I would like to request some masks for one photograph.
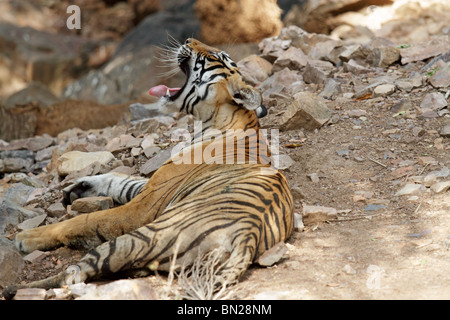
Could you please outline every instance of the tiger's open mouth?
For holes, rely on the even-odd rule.
[[[153,87],[149,90],[149,95],[155,96],[159,98],[166,97],[172,101],[174,101],[181,93],[186,86],[189,79],[190,72],[189,65],[189,61],[190,57],[184,56],[179,54],[177,58],[179,67],[186,76],[186,80],[184,84],[181,88],[170,88],[164,85],[160,85]]]

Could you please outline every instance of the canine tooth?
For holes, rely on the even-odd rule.
[[[170,91],[167,87],[166,96],[170,96]]]

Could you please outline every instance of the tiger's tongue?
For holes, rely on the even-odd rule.
[[[167,95],[171,95],[170,96],[179,91],[182,88],[168,88],[167,86],[163,85],[157,85],[159,86],[152,87],[149,91],[149,95],[155,96],[158,97],[162,97]]]

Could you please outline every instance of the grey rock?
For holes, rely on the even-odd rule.
[[[333,79],[327,79],[325,84],[325,88],[323,90],[319,95],[321,97],[325,99],[334,100],[337,96],[342,91],[340,82],[337,81]]]
[[[347,62],[344,62],[343,64],[343,68],[345,72],[349,72],[355,74],[365,74],[371,71],[371,69],[367,67],[363,66],[353,59],[351,59]]]
[[[307,83],[325,84],[326,82],[335,70],[334,66],[330,62],[318,60],[310,60],[307,64],[303,73],[303,80]]]
[[[442,35],[438,36],[434,36],[427,40],[422,42],[418,42],[413,44],[409,47],[400,49],[401,61],[402,64],[406,64],[411,62],[424,60],[433,57],[437,56],[450,50],[450,42],[447,35]]]
[[[337,216],[337,211],[335,208],[320,206],[303,205],[303,215],[302,213],[304,223],[307,224],[317,223],[320,222],[324,222],[331,219],[335,219]]]
[[[32,252],[23,257],[23,260],[32,263],[37,263],[39,262],[47,255],[46,252],[40,251],[41,250],[36,250]]]
[[[93,288],[89,288],[86,293],[76,300],[155,300],[159,297],[156,292],[152,287],[150,283],[144,279],[128,279],[126,280],[119,280],[104,285],[100,285]]]
[[[4,288],[9,285],[14,284],[18,278],[24,266],[24,262],[19,252],[15,248],[13,244],[10,241],[0,237],[0,287]]]
[[[302,216],[300,214],[296,213],[294,213],[294,230],[298,232],[302,232],[304,230],[304,226]]]
[[[291,70],[300,70],[306,66],[308,62],[308,58],[306,54],[299,48],[294,47],[290,47],[290,48],[283,52],[279,56],[275,61],[273,65],[273,72],[279,71],[285,68],[289,68]]]
[[[442,182],[437,182],[432,185],[431,185],[430,189],[435,193],[443,193],[450,189],[450,181],[444,181]]]
[[[445,125],[445,126],[441,128],[439,133],[440,133],[441,136],[446,137],[450,137],[450,125]]]
[[[97,197],[88,197],[76,199],[72,204],[71,210],[76,211],[80,213],[89,213],[91,212],[105,210],[113,207],[114,205],[113,199],[110,197],[103,197],[99,196]]]
[[[395,92],[395,85],[391,84],[381,84],[383,85],[376,86],[374,89],[374,97],[379,97],[377,96],[385,97],[390,95]]]
[[[395,194],[395,196],[412,195],[416,195],[421,194],[424,190],[425,192],[425,186],[421,185],[422,184],[407,183]]]
[[[27,230],[35,228],[39,226],[43,223],[47,216],[47,214],[42,214],[35,217],[28,219],[25,220],[16,226],[20,230]]]
[[[56,202],[47,207],[46,211],[50,217],[60,217],[66,214],[66,209],[62,203],[60,202]]]
[[[448,62],[443,68],[439,68],[430,78],[429,80],[432,86],[436,88],[442,88],[446,89],[450,88],[450,62]]]
[[[257,55],[253,54],[237,62],[237,65],[243,77],[244,81],[252,85],[258,85],[265,81],[272,73],[272,64],[268,61]]]
[[[5,230],[15,226],[21,222],[27,219],[32,218],[38,215],[39,213],[16,204],[8,201],[3,201],[0,205],[0,235],[4,233]]]
[[[310,92],[301,92],[294,95],[294,101],[286,107],[287,109],[281,118],[280,130],[290,130],[303,128],[311,131],[320,127],[328,121],[331,116],[331,112],[324,103],[323,99]]]
[[[288,251],[288,249],[285,243],[284,242],[280,242],[262,254],[256,261],[259,265],[268,267],[273,265],[279,261]]]
[[[45,300],[46,296],[46,291],[45,289],[37,288],[25,288],[21,289],[18,289],[16,294],[13,299],[14,300]]]
[[[149,175],[161,167],[161,165],[171,157],[171,149],[167,149],[159,153],[151,159],[144,163],[140,169],[140,173],[144,175]]]
[[[442,94],[438,92],[431,92],[426,95],[422,101],[420,105],[420,108],[424,109],[439,110],[446,107],[448,104],[443,94]]]
[[[364,211],[375,211],[386,208],[386,206],[381,204],[368,204],[364,209]]]

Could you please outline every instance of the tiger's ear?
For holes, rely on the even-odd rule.
[[[235,103],[239,105],[244,107],[249,110],[254,110],[258,108],[262,104],[262,100],[261,95],[259,91],[249,86],[245,86],[247,87],[242,87],[237,90],[233,90],[232,94],[233,100]]]

